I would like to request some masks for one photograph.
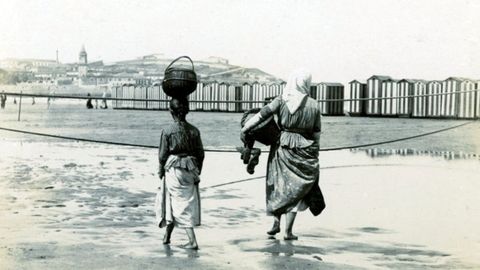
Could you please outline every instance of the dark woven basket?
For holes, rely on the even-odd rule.
[[[162,88],[166,95],[173,97],[185,97],[192,93],[196,89],[197,85],[197,77],[194,68],[193,61],[187,56],[182,56],[172,61],[166,69],[164,74],[164,78],[162,82]],[[181,58],[185,58],[189,60],[192,65],[191,69],[175,67],[172,67],[173,64]]]
[[[277,124],[272,116],[259,123],[256,127],[249,131],[249,134],[257,141],[263,144],[268,146],[273,144],[277,141],[280,134],[280,130]],[[252,109],[245,112],[242,118],[241,123],[242,128],[248,120],[261,110],[257,108],[256,109]]]

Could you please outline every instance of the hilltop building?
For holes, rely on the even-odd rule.
[[[22,73],[20,82],[32,85],[40,84],[59,85],[73,85],[94,87],[99,86],[107,86],[126,84],[149,84],[162,80],[164,71],[174,58],[158,53],[142,56],[135,59],[125,60],[105,64],[101,61],[88,62],[88,54],[83,44],[78,54],[78,62],[62,64],[59,60],[57,49],[55,60],[27,59],[6,59],[0,61],[0,68],[5,69],[9,72]],[[215,56],[211,56],[205,59],[194,61],[195,71],[201,81],[213,81],[229,83],[251,83],[255,82],[264,83],[280,82],[281,80],[259,69],[231,65],[228,59]],[[190,62],[183,60],[174,64],[188,68],[192,67]]]
[[[25,71],[29,69],[36,68],[43,68],[41,67],[53,68],[57,66],[58,64],[55,60],[37,59],[22,59],[12,58],[8,58],[6,59],[0,60],[0,68],[8,70],[21,71]]]

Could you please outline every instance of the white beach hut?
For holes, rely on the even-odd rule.
[[[325,115],[344,115],[343,107],[344,103],[343,99],[344,97],[344,88],[343,84],[334,82],[322,82],[318,84],[318,89],[323,97],[323,93],[325,93],[325,99],[330,100],[334,99],[336,101],[331,101],[323,102],[325,107],[321,108]]]
[[[321,114],[324,115],[328,114],[327,113],[327,100],[326,102],[327,96],[327,89],[325,85],[323,84],[318,83],[314,86],[316,86],[316,99],[319,101],[320,105]]]
[[[263,101],[261,91],[261,86],[258,82],[254,82],[252,85],[252,100],[250,101],[254,101],[256,102],[252,104],[252,108],[257,108],[262,106],[263,105]]]
[[[249,83],[244,83],[242,86],[242,101],[252,101],[253,99],[253,90],[252,85],[248,84]],[[244,111],[248,110],[252,108],[252,103],[242,103],[242,105],[241,110]]]
[[[442,86],[442,82],[440,81],[429,81],[427,84],[427,94],[431,96],[427,96],[427,117],[432,117],[437,118],[441,116],[441,105],[443,102],[443,95],[441,95],[443,92]]]
[[[383,92],[382,83],[383,81],[392,80],[392,78],[388,76],[374,75],[367,80],[367,97],[370,98],[379,98],[383,97]],[[375,99],[371,100],[368,100],[367,113],[367,115],[372,116],[381,115],[382,109],[382,99]]]
[[[216,101],[225,101],[229,98],[227,98],[228,92],[228,85],[225,83],[223,82],[219,84],[218,89],[218,100]],[[219,102],[221,103],[217,103],[217,110],[222,111],[227,111],[227,103],[223,102]]]
[[[368,102],[364,100],[354,100],[357,99],[365,98],[367,94],[366,95],[367,84],[361,82],[357,80],[354,80],[350,82],[349,81],[350,93],[349,112],[351,116],[358,116],[365,115]]]
[[[427,115],[427,97],[421,95],[425,95],[427,92],[427,82],[422,80],[418,80],[413,83],[413,88],[412,95],[417,96],[412,99],[412,112],[411,116],[414,117],[426,117]]]
[[[475,118],[476,97],[475,92],[468,92],[476,89],[477,82],[473,80],[466,78],[454,77],[450,77],[443,82],[444,90],[447,94],[444,101],[442,108],[443,115],[447,117],[455,117],[465,119],[470,119]]]
[[[386,98],[380,100],[381,105],[380,106],[380,114],[383,116],[398,116],[398,96],[399,98],[398,91],[398,80],[388,79],[381,81],[382,97]]]

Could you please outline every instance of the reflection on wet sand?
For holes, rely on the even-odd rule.
[[[174,231],[171,245],[162,245],[163,232],[154,225],[153,205],[158,179],[155,174],[157,161],[155,150],[122,149],[93,145],[73,148],[68,144],[27,144],[2,146],[12,148],[0,157],[0,191],[7,196],[0,196],[0,269],[125,269],[156,268],[237,269],[399,269],[474,268],[479,265],[470,261],[478,255],[473,254],[480,242],[477,231],[480,223],[475,214],[480,208],[476,192],[479,186],[477,180],[479,168],[460,171],[461,164],[471,166],[472,161],[447,162],[426,157],[421,159],[421,167],[406,167],[378,160],[374,162],[366,156],[344,152],[322,153],[322,167],[332,168],[321,172],[321,185],[326,196],[327,208],[319,217],[312,217],[309,212],[300,213],[295,225],[299,241],[283,241],[283,232],[269,240],[265,232],[270,226],[271,218],[265,216],[264,178],[202,190],[202,226],[198,228],[199,251],[187,250],[180,246],[188,241],[181,230]],[[210,154],[207,158],[200,187],[211,186],[233,179],[250,178],[242,166],[229,166],[238,162],[238,155]],[[417,164],[418,160],[411,157],[402,157],[402,163]],[[262,160],[257,174],[264,174],[266,161]],[[228,172],[219,170],[219,164],[225,164]],[[452,164],[448,171],[443,169],[445,163]],[[368,167],[379,163],[390,166]],[[68,150],[72,154],[66,158],[63,153]],[[363,166],[342,166],[359,163]]]
[[[180,253],[179,250],[171,249],[173,248],[169,245],[164,245],[164,252],[166,257],[174,257],[180,255],[186,255],[187,258],[198,258],[200,257],[199,252],[198,250],[188,249],[182,249]]]
[[[461,159],[466,160],[473,160],[477,159],[480,160],[480,154],[460,152],[440,151],[433,151],[410,149],[389,149],[374,148],[370,149],[351,149],[350,151],[353,153],[358,153],[365,152],[369,156],[373,158],[383,157],[388,156],[423,156],[438,157],[442,157],[447,160],[457,160]]]

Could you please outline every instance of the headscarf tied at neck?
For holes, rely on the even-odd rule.
[[[310,88],[312,76],[306,69],[298,69],[291,73],[282,94],[282,99],[285,101],[289,111],[292,114],[296,112],[300,107],[304,99],[307,98],[310,92]]]

